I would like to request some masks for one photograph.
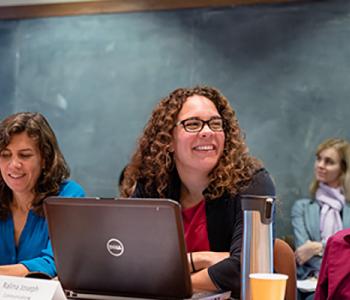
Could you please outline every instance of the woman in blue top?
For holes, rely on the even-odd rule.
[[[24,276],[31,272],[42,272],[52,276],[56,275],[56,270],[46,222],[43,211],[43,201],[46,197],[55,195],[75,197],[84,196],[84,191],[76,182],[66,180],[70,174],[69,168],[60,150],[54,133],[46,119],[39,113],[22,112],[9,116],[0,123],[0,275],[7,275]]]

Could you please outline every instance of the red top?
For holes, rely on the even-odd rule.
[[[184,227],[184,231],[186,244],[187,248],[187,252],[206,251],[210,250],[207,228],[207,222],[205,206],[205,200],[202,200],[196,205],[192,207],[188,208],[182,210],[182,215]]]
[[[327,242],[323,257],[314,300],[333,300],[350,299],[350,229],[346,229],[336,233],[336,234],[330,237]]]

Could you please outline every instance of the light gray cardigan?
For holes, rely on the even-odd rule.
[[[295,245],[296,249],[302,245],[308,240],[321,242],[320,227],[320,207],[317,201],[309,199],[300,199],[295,202],[292,208],[291,218],[294,234]],[[314,274],[317,276],[320,269],[322,257],[317,255],[313,257],[302,266],[297,266],[297,271],[298,279],[304,279]],[[350,204],[347,200],[342,212],[343,228],[350,228]]]

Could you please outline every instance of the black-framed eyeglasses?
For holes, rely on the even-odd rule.
[[[182,125],[187,132],[200,132],[206,124],[207,124],[210,129],[215,132],[219,132],[224,130],[224,123],[222,118],[220,117],[213,117],[208,120],[205,121],[200,119],[196,117],[192,117],[178,122],[177,121],[176,126]]]

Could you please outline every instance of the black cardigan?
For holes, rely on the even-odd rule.
[[[241,255],[243,228],[243,213],[241,209],[240,193],[234,196],[224,195],[217,199],[206,201],[206,212],[208,237],[211,251],[220,252],[230,252],[230,256],[216,264],[208,268],[208,273],[211,279],[219,289],[232,291],[232,296],[238,299],[240,294],[241,272]],[[244,191],[245,194],[262,195],[275,195],[275,187],[268,173],[265,169],[261,169],[253,176],[249,185]],[[173,184],[167,192],[167,198],[179,201],[181,183],[176,171],[173,173]],[[146,193],[142,183],[138,182],[136,189],[132,197],[139,198],[159,198],[155,188],[152,193]]]

